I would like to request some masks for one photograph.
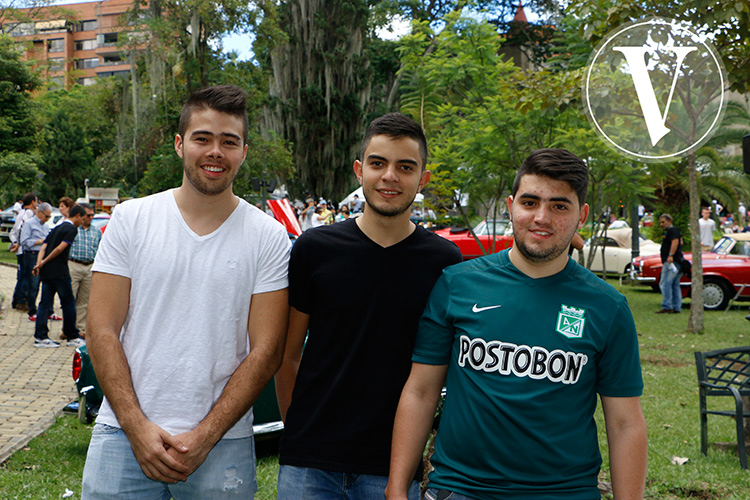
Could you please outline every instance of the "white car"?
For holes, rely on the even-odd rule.
[[[595,244],[595,252],[591,263],[590,270],[595,273],[602,273],[604,269],[602,257],[602,246],[604,250],[604,261],[608,273],[621,274],[628,274],[631,268],[632,254],[632,228],[621,228],[608,230],[605,237],[603,232],[585,242],[583,249],[584,265],[588,263],[589,255],[591,251],[592,243]],[[640,256],[647,256],[660,253],[661,245],[639,235],[639,250]],[[579,252],[575,249],[572,255],[573,260],[579,261]]]

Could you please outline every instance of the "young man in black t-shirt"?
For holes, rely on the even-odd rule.
[[[353,171],[362,186],[366,203],[363,215],[332,225],[309,229],[297,241],[292,250],[289,269],[291,313],[283,364],[276,376],[277,395],[285,427],[280,447],[279,500],[358,499],[382,498],[388,475],[392,427],[399,396],[409,373],[417,324],[431,289],[444,267],[462,260],[456,245],[410,222],[410,206],[431,175],[426,169],[427,144],[420,126],[402,114],[392,113],[375,120],[369,127]],[[418,482],[412,481],[409,499],[418,498]],[[355,282],[359,285],[356,293],[347,292]]]
[[[50,339],[47,321],[53,305],[54,293],[59,294],[63,315],[63,334],[68,338],[66,346],[80,347],[85,344],[75,325],[76,317],[75,298],[72,291],[71,280],[68,268],[68,255],[72,244],[78,232],[77,228],[82,224],[85,211],[80,205],[74,205],[70,210],[68,217],[50,232],[38,254],[37,263],[33,270],[34,275],[39,275],[42,291],[36,319],[34,338],[34,346],[42,348],[55,348],[61,345]]]
[[[683,259],[682,254],[682,239],[679,230],[673,226],[672,217],[668,214],[662,214],[659,219],[660,226],[664,229],[665,233],[660,252],[663,265],[659,285],[663,297],[661,310],[657,311],[658,314],[680,313],[682,304],[682,296],[679,283],[682,275],[682,271],[680,265]]]

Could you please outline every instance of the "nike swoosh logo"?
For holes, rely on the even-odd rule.
[[[484,307],[480,307],[475,303],[472,308],[473,313],[478,313],[484,311],[501,307],[501,305],[497,305]]]

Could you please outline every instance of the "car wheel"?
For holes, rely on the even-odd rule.
[[[86,394],[80,394],[79,396],[78,417],[79,421],[84,424],[91,424],[93,421],[93,417],[88,407],[86,399]]]
[[[704,277],[703,291],[704,309],[709,310],[723,310],[727,308],[730,300],[733,296],[732,287],[723,280],[718,278],[708,277]]]

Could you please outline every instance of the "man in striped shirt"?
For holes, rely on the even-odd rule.
[[[78,234],[72,245],[69,256],[68,265],[73,293],[76,298],[76,326],[81,336],[85,338],[86,321],[92,272],[91,268],[102,237],[101,230],[91,224],[94,214],[94,208],[88,203],[79,204],[86,210],[82,225],[78,229]]]

